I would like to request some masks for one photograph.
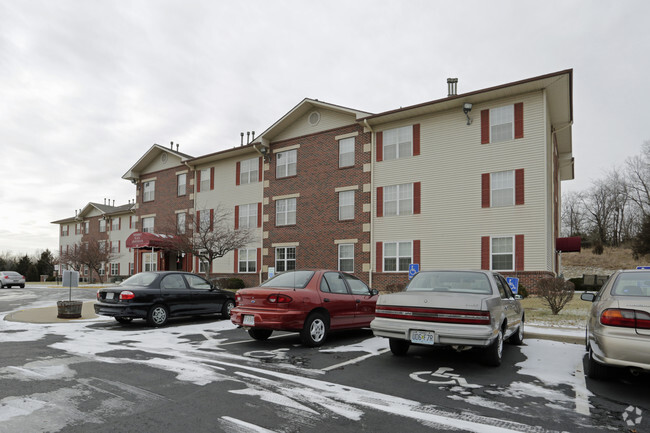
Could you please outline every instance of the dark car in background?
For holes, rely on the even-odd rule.
[[[169,318],[200,315],[219,314],[225,318],[230,317],[230,311],[235,305],[235,296],[233,292],[222,290],[200,276],[184,272],[162,271],[160,272],[145,272],[134,275],[115,287],[102,288],[97,293],[97,301],[94,307],[96,314],[113,317],[120,323],[128,323],[137,318],[145,319],[148,325],[157,327],[165,325]]]
[[[322,345],[330,330],[354,329],[368,327],[374,316],[375,308],[378,292],[369,288],[363,281],[350,274],[332,270],[295,270],[279,274],[263,283],[258,287],[239,290],[236,295],[237,305],[232,311],[231,320],[234,324],[247,330],[252,339],[263,340],[269,338],[273,331],[299,331],[303,345],[313,347]]]
[[[16,286],[23,288],[25,287],[25,277],[19,273],[14,271],[0,271],[0,288]]]

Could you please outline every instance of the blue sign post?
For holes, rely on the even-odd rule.
[[[419,271],[419,264],[410,264],[409,267],[409,274],[408,279],[411,280]]]
[[[513,294],[516,295],[518,294],[518,287],[519,279],[514,277],[507,277],[506,280]]]

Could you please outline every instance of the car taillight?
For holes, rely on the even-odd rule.
[[[6,275],[5,274],[4,278],[7,279],[10,277]]]
[[[622,327],[646,329],[650,329],[650,314],[646,312],[637,310],[627,309],[607,309],[601,313],[600,323],[604,325]]]
[[[119,299],[122,300],[129,300],[134,299],[135,295],[133,292],[129,291],[122,291],[119,296]]]
[[[235,299],[236,305],[240,305],[241,304],[242,298],[241,294],[237,293],[235,295]]]
[[[267,297],[267,301],[271,303],[290,303],[292,300],[292,298],[286,295],[282,294],[272,294]]]
[[[96,297],[98,301],[101,300],[100,291],[97,291],[96,296]]]
[[[377,306],[375,313],[376,317],[381,317],[406,320],[414,320],[434,322],[472,324],[489,324],[491,320],[489,311],[462,310],[417,308],[386,306]]]

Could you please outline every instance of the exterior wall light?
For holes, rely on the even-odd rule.
[[[464,103],[463,106],[463,111],[465,114],[467,118],[467,125],[471,125],[472,121],[473,120],[469,117],[469,113],[472,109],[472,104],[470,103]]]

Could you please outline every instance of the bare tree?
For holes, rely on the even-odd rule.
[[[585,229],[585,213],[583,193],[579,192],[568,192],[562,199],[562,215],[563,231],[566,236],[579,236],[583,234]]]
[[[100,283],[103,283],[103,272],[106,264],[114,260],[117,256],[111,250],[106,241],[100,240],[94,237],[88,236],[86,240],[70,246],[69,250],[61,255],[60,262],[70,266],[75,270],[81,272],[84,266],[86,266],[97,274]]]
[[[583,202],[586,213],[587,220],[591,223],[591,227],[598,242],[604,245],[608,243],[608,232],[610,221],[612,217],[612,212],[615,208],[615,202],[612,195],[612,191],[606,181],[602,180],[597,180],[593,185],[588,192],[583,195]]]
[[[573,283],[565,280],[561,277],[557,277],[555,278],[545,278],[539,281],[536,288],[535,293],[545,301],[550,308],[553,315],[557,315],[571,299],[573,299],[575,288]]]
[[[642,146],[642,150],[640,154],[626,159],[626,167],[628,190],[629,198],[638,205],[642,212],[643,216],[650,214],[650,140],[644,142]]]

